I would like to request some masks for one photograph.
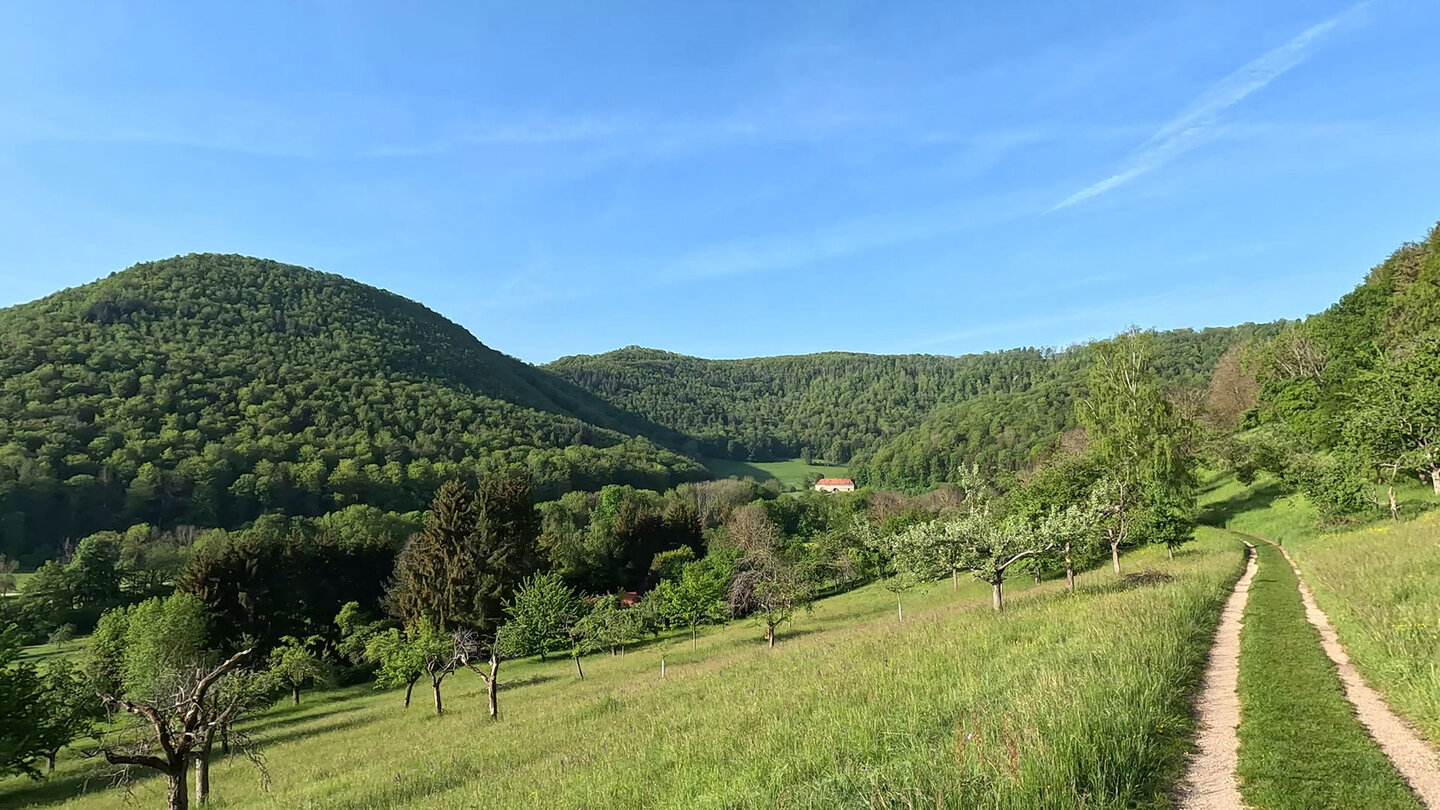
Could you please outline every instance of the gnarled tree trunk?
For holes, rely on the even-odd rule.
[[[200,805],[207,803],[209,791],[209,769],[212,744],[215,730],[212,726],[210,729],[202,734],[194,759],[195,785],[195,804]]]
[[[998,580],[992,582],[992,606],[995,611],[1003,611],[1002,583]]]
[[[491,720],[498,720],[498,672],[500,661],[498,653],[492,649],[490,660],[489,676],[487,680],[488,715]]]
[[[1064,547],[1064,558],[1066,573],[1067,589],[1070,593],[1074,593],[1075,589],[1075,575],[1071,553],[1071,545],[1068,541]]]
[[[404,708],[408,708],[410,704],[412,695],[413,688],[417,680],[411,680],[407,683],[404,698]]]
[[[169,810],[188,810],[189,804],[189,797],[187,792],[185,763],[183,761],[167,772],[168,785],[167,796]]]
[[[209,757],[204,753],[195,758],[194,764],[195,778],[195,804],[200,805],[207,803],[209,788]]]
[[[441,692],[441,681],[436,679],[432,679],[432,686],[436,716],[443,714],[443,708]]]

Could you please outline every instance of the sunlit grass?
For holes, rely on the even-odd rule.
[[[1409,718],[1429,740],[1440,745],[1440,513],[1432,512],[1409,523],[1383,524],[1348,533],[1321,535],[1292,544],[1291,550],[1305,574],[1322,609],[1326,611],[1360,672],[1369,684],[1383,692],[1393,709]]]
[[[1237,773],[1242,793],[1250,806],[1267,810],[1347,810],[1351,808],[1415,810],[1422,808],[1401,777],[1355,716],[1334,667],[1320,645],[1320,635],[1307,621],[1294,573],[1277,547],[1258,542],[1259,568],[1251,587],[1242,634],[1239,685],[1241,703],[1240,746]]]
[[[717,477],[751,477],[761,482],[774,478],[785,488],[800,488],[806,476],[833,477],[848,477],[847,467],[819,462],[808,464],[799,459],[769,462],[745,462],[726,459],[705,459],[705,466]]]
[[[1292,495],[1254,504],[1228,518],[1230,527],[1281,541],[1292,554],[1365,681],[1383,693],[1392,708],[1409,719],[1431,741],[1440,745],[1440,512],[1432,511],[1437,501],[1431,488],[1412,484],[1401,489],[1402,513],[1410,519],[1397,524],[1381,513],[1358,526],[1321,527],[1317,513],[1302,496]],[[1244,501],[1267,486],[1263,481],[1245,489],[1231,479],[1220,482],[1211,499]]]
[[[896,623],[892,595],[876,586],[826,600],[766,651],[758,628],[743,622],[706,633],[694,653],[679,639],[667,646],[668,679],[659,679],[660,644],[650,644],[623,657],[591,656],[582,682],[569,661],[506,663],[499,724],[485,722],[479,679],[462,672],[447,683],[446,716],[434,718],[420,690],[410,710],[401,709],[399,694],[360,687],[309,695],[300,707],[278,707],[253,722],[254,735],[264,743],[272,785],[263,793],[254,769],[238,757],[218,764],[212,780],[218,807],[435,808],[464,806],[725,808],[946,807],[989,808],[1164,807],[1166,789],[1179,770],[1192,732],[1190,699],[1224,598],[1243,565],[1239,542],[1221,532],[1202,529],[1201,539],[1168,563],[1158,548],[1127,556],[1129,571],[1145,565],[1175,574],[1173,582],[1126,589],[1104,570],[1082,575],[1082,594],[1068,597],[1057,583],[1015,590],[1004,615],[992,614],[984,587],[968,582],[957,595],[945,584],[907,600],[905,625]],[[53,785],[0,782],[0,802],[51,801],[74,791],[93,764],[67,754]],[[119,795],[105,790],[63,803],[72,808],[114,808]],[[137,789],[138,807],[160,804],[160,786],[152,779]]]

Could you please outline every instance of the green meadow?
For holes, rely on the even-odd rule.
[[[776,650],[765,650],[759,628],[743,621],[709,630],[692,653],[686,639],[666,638],[633,648],[624,656],[589,655],[581,681],[571,660],[507,662],[502,669],[501,722],[487,723],[480,679],[464,671],[445,681],[447,713],[436,718],[421,687],[408,711],[398,693],[360,686],[306,694],[299,706],[280,705],[251,721],[248,730],[262,744],[269,785],[243,756],[224,758],[212,771],[216,807],[436,808],[495,804],[506,807],[803,808],[880,807],[1073,808],[1079,796],[1091,808],[1166,807],[1166,788],[1180,770],[1192,731],[1190,701],[1223,600],[1243,567],[1242,545],[1226,532],[1202,528],[1200,538],[1169,561],[1158,547],[1126,555],[1126,570],[1154,569],[1171,577],[1140,586],[1101,569],[1081,575],[1079,594],[1067,595],[1056,581],[1036,586],[1017,579],[1005,614],[990,611],[986,586],[965,582],[957,593],[944,583],[907,599],[905,624],[897,623],[894,596],[875,585],[825,600],[784,630]],[[42,783],[13,778],[0,784],[0,807],[52,802],[67,808],[114,808],[121,797],[98,777],[100,766],[69,751],[56,774]],[[163,783],[145,778],[132,788],[139,807],[162,803]]]
[[[832,477],[848,477],[847,466],[818,462],[806,463],[800,459],[769,462],[746,462],[727,459],[705,459],[705,465],[716,478],[740,478],[750,477],[759,482],[775,479],[786,489],[796,489],[804,486],[806,476]]]

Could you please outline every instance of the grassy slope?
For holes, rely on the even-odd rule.
[[[741,478],[748,476],[758,481],[776,479],[786,488],[798,488],[804,483],[805,475],[818,475],[822,477],[848,477],[847,467],[840,465],[832,465],[821,463],[806,464],[799,459],[773,462],[744,462],[725,459],[706,459],[704,463],[716,478],[734,477]]]
[[[1440,512],[1433,511],[1440,502],[1429,487],[1411,486],[1401,490],[1403,512],[1409,519],[1397,524],[1382,516],[1365,524],[1326,530],[1317,526],[1318,515],[1302,496],[1281,496],[1273,485],[1263,481],[1245,488],[1232,479],[1219,479],[1211,496],[1220,508],[1212,507],[1212,515],[1232,528],[1283,541],[1303,571],[1321,608],[1326,612],[1366,682],[1383,693],[1392,708],[1409,719],[1433,743],[1440,744],[1440,606]]]
[[[754,624],[740,623],[706,632],[696,653],[678,639],[669,650],[670,678],[660,682],[655,644],[621,658],[591,656],[581,683],[569,661],[508,663],[503,670],[502,724],[483,722],[483,691],[468,672],[447,683],[447,716],[432,717],[419,690],[415,707],[402,711],[397,692],[376,693],[363,687],[310,695],[300,707],[279,706],[251,724],[265,745],[273,789],[262,794],[253,768],[238,758],[217,764],[212,781],[222,807],[366,808],[409,806],[794,808],[956,806],[982,808],[1161,807],[1191,735],[1190,700],[1223,599],[1243,565],[1238,542],[1221,532],[1202,529],[1202,539],[1169,563],[1153,548],[1130,555],[1125,564],[1170,570],[1173,583],[1123,590],[1105,570],[1083,574],[1084,594],[1068,598],[1055,583],[1016,592],[1004,616],[991,615],[983,587],[968,582],[958,596],[942,585],[907,601],[907,624],[896,625],[892,595],[874,586],[827,600],[766,652]],[[67,754],[51,783],[0,782],[0,805],[71,796],[95,764]],[[104,790],[64,803],[73,808],[113,807],[117,795]],[[160,787],[149,779],[138,788],[141,807],[156,804]]]
[[[80,636],[59,646],[50,643],[46,643],[24,647],[21,652],[21,660],[28,660],[43,668],[50,662],[63,659],[74,658],[82,652],[87,642],[88,636]]]
[[[1357,808],[1417,810],[1421,807],[1395,769],[1355,717],[1332,664],[1321,648],[1319,634],[1306,620],[1295,576],[1276,546],[1258,542],[1259,566],[1244,616],[1239,682],[1242,710],[1238,774],[1243,795],[1252,807],[1274,810],[1313,810]]]

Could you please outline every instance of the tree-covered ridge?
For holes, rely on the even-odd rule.
[[[769,460],[807,455],[841,462],[918,423],[932,408],[978,395],[1026,390],[1050,376],[1050,350],[1021,349],[961,357],[836,353],[729,360],[712,360],[635,347],[599,355],[563,357],[546,367],[614,404],[696,438],[703,454],[750,460]]]
[[[255,258],[204,254],[139,265],[105,279],[0,312],[0,551],[45,556],[64,540],[137,522],[234,527],[266,511],[316,515],[348,503],[369,503],[395,512],[421,509],[442,479],[488,473],[525,475],[548,494],[621,482],[654,487],[704,475],[698,464],[641,436],[667,434],[554,376],[488,348],[460,327],[414,302],[343,278]]]
[[[978,463],[984,468],[1016,473],[1036,467],[1058,447],[1067,431],[1077,428],[1075,403],[1088,392],[1084,371],[1089,365],[1094,343],[1070,348],[1050,357],[1049,376],[1026,390],[979,395],[932,411],[920,423],[851,462],[855,477],[865,485],[915,490],[955,480],[962,464]],[[1156,375],[1177,399],[1195,399],[1226,351],[1244,341],[1271,337],[1283,328],[1284,322],[1197,330],[1182,329],[1154,334]]]
[[[733,360],[711,360],[634,347],[600,355],[564,357],[547,367],[619,406],[697,438],[700,451],[709,455],[762,460],[806,455],[853,463],[862,479],[874,485],[915,488],[947,480],[961,459],[979,459],[986,467],[1015,470],[1030,467],[1052,449],[1057,438],[1074,424],[1074,398],[1084,392],[1083,372],[1089,347],[1079,346],[1063,351],[1029,348],[965,356],[826,354]],[[1276,332],[1275,325],[1175,330],[1156,335],[1156,357],[1162,379],[1171,386],[1203,384],[1221,355],[1239,338]]]
[[[1315,447],[1329,448],[1341,443],[1341,429],[1367,376],[1390,360],[1413,351],[1425,337],[1440,334],[1440,225],[1435,226],[1423,241],[1405,244],[1367,274],[1365,281],[1327,310],[1291,327],[1258,352],[1257,362],[1265,417],[1274,417]]]

